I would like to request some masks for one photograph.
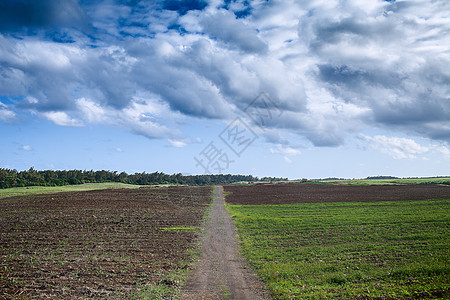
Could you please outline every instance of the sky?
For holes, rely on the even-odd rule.
[[[446,0],[253,0],[170,0],[154,1],[124,0],[2,0],[0,4],[0,168],[23,170],[33,167],[40,170],[55,169],[105,170],[194,174],[223,173],[284,177],[292,179],[336,177],[353,178],[381,175],[405,177],[450,175],[450,2]]]

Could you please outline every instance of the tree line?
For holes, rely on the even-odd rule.
[[[58,186],[88,183],[117,182],[139,185],[170,184],[181,184],[194,185],[217,184],[232,183],[244,181],[248,182],[267,181],[278,181],[287,180],[287,178],[264,177],[260,179],[251,175],[234,175],[228,174],[206,175],[182,175],[181,173],[169,175],[162,172],[146,173],[146,172],[130,174],[123,172],[100,170],[96,171],[90,170],[37,170],[32,167],[28,170],[20,171],[13,169],[0,168],[0,188],[22,187],[29,186]]]

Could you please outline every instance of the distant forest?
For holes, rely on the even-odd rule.
[[[42,170],[44,171],[35,170],[33,167],[26,171],[22,171],[0,168],[0,188],[22,187],[29,186],[58,186],[89,183],[116,182],[139,185],[172,184],[202,185],[211,184],[232,183],[244,181],[248,182],[267,181],[284,181],[288,178],[282,178],[268,177],[260,178],[249,175],[233,175],[229,174],[209,175],[182,175],[181,173],[169,175],[162,172],[146,173],[146,172],[130,174],[123,172],[100,170],[102,171],[84,170]]]

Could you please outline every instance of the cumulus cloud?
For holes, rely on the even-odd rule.
[[[354,2],[350,1],[342,5],[342,10],[336,5],[316,7],[299,22],[299,35],[302,45],[306,47],[309,55],[318,61],[315,72],[315,79],[331,92],[337,98],[369,110],[372,116],[365,121],[372,125],[383,127],[394,127],[404,131],[438,139],[449,140],[450,101],[449,74],[447,67],[450,62],[448,56],[450,37],[446,33],[450,29],[449,16],[450,2],[438,1],[432,3],[414,2],[378,2],[366,7],[367,1]]]
[[[17,117],[16,113],[8,108],[9,107],[1,102],[0,103],[0,120],[6,123],[13,123],[17,118]]]
[[[203,27],[205,32],[212,37],[224,42],[224,45],[233,48],[239,49],[245,52],[266,53],[269,47],[258,37],[256,28],[253,27],[252,24],[246,24],[241,20],[236,18],[236,16],[231,12],[227,10],[220,10],[211,14],[205,15],[200,19],[200,23]]]
[[[395,159],[415,159],[419,155],[429,152],[430,148],[421,145],[411,139],[406,138],[392,137],[378,135],[373,137],[365,136],[363,137],[368,143],[371,148],[382,153],[389,155]]]
[[[51,112],[47,112],[41,113],[44,117],[58,125],[62,126],[75,127],[83,126],[83,122],[79,120],[70,117],[67,113],[59,111],[49,111]]]
[[[283,131],[298,140],[307,139],[315,146],[338,146],[345,143],[348,135],[358,134],[359,128],[372,127],[395,130],[444,142],[450,142],[450,81],[449,60],[450,3],[446,1],[355,1],[335,2],[286,0],[282,1],[151,1],[133,5],[123,2],[81,2],[67,1],[29,1],[7,2],[0,5],[0,96],[10,99],[7,106],[0,104],[0,120],[11,123],[19,112],[33,112],[61,126],[81,126],[92,122],[121,127],[149,138],[160,138],[183,141],[183,128],[174,124],[186,118],[229,120],[240,114],[260,92],[265,91],[283,112],[282,117],[266,122],[267,140],[277,144],[289,144],[278,132]]]
[[[175,136],[179,135],[176,129],[171,129],[167,127],[165,123],[171,118],[175,118],[178,116],[170,110],[165,104],[151,96],[144,94],[142,95],[137,95],[133,98],[128,106],[122,110],[118,110],[113,107],[103,107],[94,101],[86,98],[80,98],[76,100],[76,109],[73,114],[85,123],[95,123],[124,128],[136,134],[144,136],[151,139],[158,138],[163,138],[169,136]]]

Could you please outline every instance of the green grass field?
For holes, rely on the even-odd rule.
[[[260,277],[267,285],[275,299],[370,299],[381,297],[385,299],[432,298],[448,299],[450,295],[450,200],[429,200],[425,201],[378,202],[366,203],[354,202],[321,204],[255,205],[226,205],[238,228],[242,244],[243,254]]]
[[[337,180],[329,180],[317,181],[320,183],[341,184],[352,185],[388,185],[411,184],[443,184],[450,185],[450,177],[439,177],[437,178],[410,178],[400,179],[402,178],[394,179],[359,179]]]
[[[81,191],[102,189],[113,188],[139,188],[139,186],[114,182],[107,182],[105,183],[91,183],[76,185],[56,186],[52,187],[46,186],[40,186],[20,187],[4,189],[0,189],[0,198],[3,198],[13,196],[20,196],[36,194],[42,194],[58,192]]]

